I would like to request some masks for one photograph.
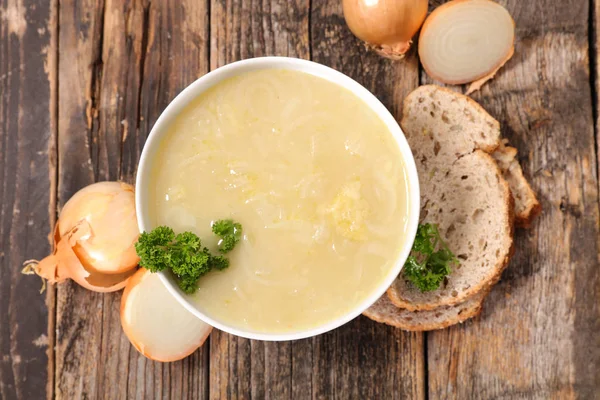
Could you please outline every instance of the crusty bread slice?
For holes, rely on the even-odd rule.
[[[421,293],[400,276],[383,296],[363,314],[376,321],[411,331],[422,331],[440,329],[462,322],[480,313],[485,296],[498,280],[512,253],[512,221],[526,227],[541,210],[540,204],[526,179],[516,157],[517,150],[506,145],[506,140],[501,138],[499,123],[470,98],[436,86],[421,86],[407,97],[404,104],[404,116],[401,124],[415,155],[421,184],[422,208],[421,221],[437,223],[444,238],[459,258],[460,264],[446,281],[441,289],[433,292]],[[490,153],[496,162],[491,162]]]
[[[511,254],[514,204],[508,185],[494,160],[488,155],[501,145],[499,124],[476,103],[469,98],[446,89],[430,85],[420,87],[407,96],[404,102],[403,118],[401,124],[415,157],[421,188],[421,222],[437,224],[442,236],[459,259],[459,264],[438,290],[422,293],[400,274],[388,291],[389,299],[399,307],[411,310],[431,310],[440,306],[447,306],[460,303],[496,282],[506,265]]]
[[[522,227],[528,227],[536,216],[541,212],[541,206],[525,177],[516,157],[516,149],[506,146],[506,139],[501,139],[499,122],[492,117],[477,103],[469,97],[435,85],[425,85],[416,89],[405,99],[402,123],[403,129],[412,131],[411,147],[419,148],[429,129],[446,133],[437,137],[437,146],[420,152],[423,163],[437,150],[435,155],[451,159],[478,149],[491,153],[499,165],[504,177],[508,182],[515,199],[515,222]],[[432,118],[422,118],[428,115]],[[418,133],[423,134],[420,139]]]
[[[489,154],[478,149],[471,153],[463,155],[453,161],[448,158],[443,163],[440,157],[433,156],[425,163],[417,161],[421,158],[416,154],[421,191],[421,222],[437,224],[440,234],[450,248],[458,258],[460,264],[456,266],[439,289],[431,292],[422,292],[400,274],[388,290],[389,299],[399,307],[411,310],[431,310],[440,306],[446,306],[460,303],[496,283],[508,262],[511,253],[513,232],[513,202],[507,182],[502,178],[499,168]],[[429,147],[422,143],[416,152],[433,146],[430,142]]]
[[[515,222],[518,226],[527,228],[540,213],[542,209],[540,203],[528,182],[524,176],[522,169],[517,159],[517,151],[514,147],[506,146],[506,140],[503,140],[499,147],[492,154],[502,172],[504,179],[508,182],[515,201]]]
[[[379,300],[362,314],[379,323],[383,323],[409,331],[427,331],[441,329],[463,322],[468,319],[476,316],[480,313],[487,291],[482,291],[464,302],[451,306],[442,306],[433,310],[417,311],[411,311],[395,306],[386,295],[382,296]]]

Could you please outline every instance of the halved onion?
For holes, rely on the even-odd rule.
[[[191,354],[204,343],[212,330],[211,326],[203,322],[188,311],[174,298],[161,281],[159,276],[142,268],[138,270],[128,283],[123,294],[121,305],[121,321],[123,329],[133,346],[146,357],[156,361],[169,362],[179,360]]]
[[[467,92],[469,94],[477,90],[499,70],[512,56],[514,52],[515,28],[513,19],[504,7],[492,0],[455,0],[444,4],[433,11],[423,25],[419,39],[419,56],[424,69],[432,78],[448,84],[459,84],[472,83]]]

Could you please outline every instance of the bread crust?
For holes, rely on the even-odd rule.
[[[445,307],[439,307],[438,309],[421,311],[416,311],[408,318],[401,313],[411,312],[395,306],[385,295],[376,303],[362,314],[374,321],[392,326],[408,331],[416,331],[416,332],[437,330],[446,328],[453,325],[461,323],[469,319],[477,316],[481,313],[485,299],[489,293],[489,289],[484,293],[480,295],[480,299],[473,299],[473,304],[466,304],[462,303],[449,307],[460,307],[462,304],[465,308],[460,311],[457,315],[438,323],[427,322],[423,322],[423,317],[429,316],[440,308],[447,308]]]
[[[536,199],[536,203],[527,209],[525,213],[518,215],[516,215],[515,219],[515,223],[517,227],[526,229],[530,228],[533,222],[541,213],[543,209],[541,204]]]
[[[507,140],[503,139],[499,148],[495,150],[492,156],[496,161],[509,184],[511,187],[510,176],[512,176],[516,186],[515,191],[520,191],[522,196],[520,211],[519,212],[515,203],[515,222],[516,226],[524,228],[529,228],[534,219],[541,213],[542,209],[541,205],[529,183],[524,176],[523,171],[517,159],[517,149],[506,145]]]
[[[427,303],[413,303],[403,298],[401,293],[397,289],[393,283],[387,291],[387,295],[391,302],[398,307],[412,311],[418,311],[433,310],[442,306],[450,306],[462,303],[466,301],[471,297],[476,295],[482,290],[488,289],[498,282],[502,273],[507,266],[514,251],[514,200],[508,184],[502,177],[501,171],[491,156],[486,152],[479,150],[475,150],[475,152],[488,160],[491,168],[495,168],[495,172],[502,187],[504,203],[506,204],[504,216],[505,228],[508,233],[509,237],[508,245],[496,264],[489,274],[476,285],[472,286],[455,297],[448,297],[442,300],[434,301]]]
[[[476,284],[461,292],[455,297],[446,296],[442,299],[432,296],[431,301],[414,303],[403,297],[394,284],[388,289],[387,294],[391,302],[401,308],[413,311],[433,310],[442,306],[449,306],[462,303],[484,290],[488,289],[498,281],[503,271],[506,267],[514,250],[514,244],[513,239],[515,219],[515,201],[507,181],[503,178],[503,174],[498,164],[491,154],[503,145],[499,122],[487,113],[483,107],[469,97],[445,88],[434,85],[426,85],[420,87],[409,94],[404,101],[403,108],[403,117],[400,124],[405,128],[408,124],[409,111],[415,114],[414,105],[420,103],[419,98],[428,96],[434,98],[437,92],[443,92],[455,99],[462,102],[481,118],[483,123],[487,123],[493,132],[497,132],[497,136],[491,136],[492,140],[482,144],[476,142],[475,149],[472,153],[476,153],[487,160],[490,167],[494,169],[493,174],[497,176],[501,186],[504,213],[502,220],[505,225],[499,229],[508,233],[509,239],[495,265],[485,277]],[[410,132],[411,136],[418,133]]]
[[[498,176],[505,205],[503,221],[505,225],[503,230],[510,238],[497,262],[484,279],[455,297],[447,297],[442,301],[435,301],[415,304],[407,301],[395,290],[393,285],[382,298],[370,308],[365,311],[364,315],[375,321],[410,331],[425,331],[445,328],[476,316],[481,312],[483,301],[491,289],[501,278],[502,272],[506,269],[515,249],[513,237],[515,226],[528,226],[541,211],[541,206],[532,190],[534,201],[528,198],[528,207],[516,216],[515,200],[507,180],[503,178],[503,171],[499,164],[491,155],[495,150],[502,150],[504,144],[500,134],[500,123],[492,117],[479,104],[469,97],[445,88],[434,85],[425,85],[410,93],[406,98],[403,105],[403,117],[401,121],[403,127],[407,121],[409,108],[419,101],[420,97],[429,95],[433,97],[437,91],[445,92],[460,101],[464,101],[468,107],[472,108],[471,112],[476,112],[491,129],[498,132],[497,141],[495,136],[485,145],[476,144],[475,149],[470,153],[477,153],[490,162],[490,168],[494,168],[494,175]],[[441,322],[431,323],[431,312],[448,312],[448,308],[465,306],[461,313]],[[513,158],[517,155],[514,148],[514,154],[510,153]],[[406,313],[415,313],[415,316]]]

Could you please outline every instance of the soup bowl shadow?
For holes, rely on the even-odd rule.
[[[219,68],[201,77],[184,89],[167,107],[162,113],[151,130],[143,149],[137,171],[135,197],[137,217],[140,232],[153,230],[150,215],[150,208],[151,170],[166,129],[178,114],[192,101],[204,92],[226,79],[252,71],[268,69],[277,69],[292,70],[307,73],[334,83],[350,91],[364,102],[365,106],[371,108],[386,125],[398,146],[405,165],[408,190],[407,196],[409,207],[407,226],[407,235],[393,267],[383,281],[360,303],[349,312],[313,328],[280,333],[269,333],[240,329],[210,316],[200,310],[178,286],[172,274],[165,272],[160,273],[161,279],[171,294],[190,312],[207,323],[223,331],[245,338],[270,341],[296,340],[315,336],[334,329],[357,317],[383,295],[400,272],[410,252],[417,231],[420,208],[420,197],[418,177],[413,155],[402,131],[396,120],[381,102],[364,87],[349,77],[333,69],[317,63],[305,60],[285,57],[262,57],[235,62]]]

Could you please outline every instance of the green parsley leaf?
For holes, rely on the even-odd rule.
[[[143,232],[140,236],[135,246],[137,254],[140,258],[140,265],[152,272],[158,272],[167,268],[168,268],[168,261],[167,260],[169,252],[167,250],[170,243],[174,241],[175,237],[174,231],[170,228],[165,226],[159,226],[149,233]]]
[[[229,266],[229,261],[226,257],[219,255],[217,256],[212,256],[209,262],[212,268],[219,270],[223,270]]]
[[[194,293],[197,289],[197,282],[199,278],[212,270],[223,270],[229,266],[229,260],[221,255],[212,255],[208,249],[202,246],[201,238],[191,232],[186,232],[175,234],[171,228],[164,226],[160,226],[149,232],[143,232],[135,245],[136,251],[140,259],[140,265],[152,272],[157,272],[169,269],[176,276],[179,287],[188,294]],[[241,225],[230,220],[217,222],[227,222],[219,225],[219,230],[222,242],[227,238],[226,251],[219,249],[223,252],[230,251],[241,238]],[[225,244],[220,247],[225,248]]]
[[[220,237],[219,244],[219,251],[222,253],[226,253],[232,250],[235,246],[241,239],[242,235],[242,228],[241,224],[233,222],[235,221],[229,219],[225,220],[218,220],[212,225],[212,229],[213,233]]]
[[[438,289],[441,283],[451,272],[451,264],[458,264],[458,260],[443,241],[439,233],[437,225],[431,224],[421,224],[418,228],[411,254],[405,263],[403,271],[405,277],[415,286],[423,292],[432,291]]]

